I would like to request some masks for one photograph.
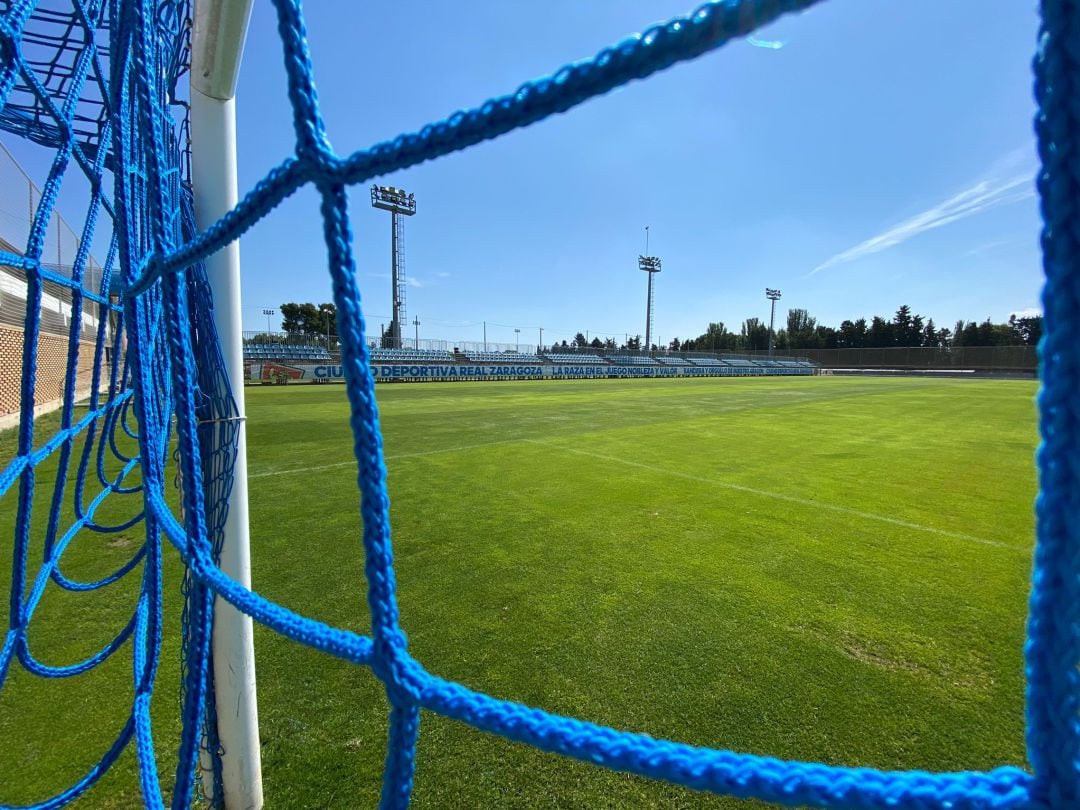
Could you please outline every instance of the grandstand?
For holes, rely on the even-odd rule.
[[[459,352],[465,360],[478,363],[492,363],[503,364],[510,363],[518,365],[539,365],[543,362],[540,357],[534,354],[522,354],[506,352],[467,351]]]
[[[645,352],[597,349],[583,352],[548,351],[540,354],[473,349],[370,348],[371,364],[380,366],[377,380],[442,381],[492,379],[668,377],[722,377],[805,376],[817,373],[818,365],[802,358],[754,359],[693,353],[655,355]],[[245,379],[252,382],[325,382],[344,379],[339,355],[328,352],[321,346],[305,345],[306,335],[287,335],[282,342],[268,343],[255,339],[244,346]]]
[[[658,360],[646,355],[612,355],[607,358],[612,364],[619,365],[642,366],[652,366],[659,365]]]
[[[449,352],[440,350],[422,349],[371,348],[371,361],[381,363],[402,363],[453,362],[454,358]]]
[[[268,344],[244,344],[244,360],[274,360],[288,362],[329,362],[333,357],[324,347],[270,343]]]
[[[554,364],[602,365],[608,364],[606,360],[595,354],[559,353],[544,353],[543,358]]]

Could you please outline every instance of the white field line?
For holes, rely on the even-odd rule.
[[[1017,551],[1025,551],[1020,547],[975,536],[941,529],[874,513],[814,500],[759,489],[651,465],[623,458],[606,455],[532,439],[525,439],[524,441],[562,451],[638,468],[668,476],[676,477],[740,492],[888,524],[895,526],[965,541]]]
[[[391,455],[383,457],[386,462],[403,459],[451,453],[479,448],[520,442],[522,439],[507,439],[441,449]],[[345,461],[321,465],[266,471],[248,474],[248,478],[257,478],[305,473],[352,466],[356,466],[356,458]]]

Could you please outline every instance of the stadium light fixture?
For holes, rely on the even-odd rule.
[[[774,330],[775,308],[776,301],[781,298],[781,291],[777,289],[766,288],[766,296],[771,302],[771,309],[769,333],[768,354],[769,358],[773,357],[774,337]]]
[[[267,337],[269,338],[271,331],[271,317],[276,314],[276,310],[268,308],[263,308],[262,312],[267,318]]]

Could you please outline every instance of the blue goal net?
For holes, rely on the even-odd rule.
[[[189,53],[189,0],[0,0],[0,130],[47,155],[46,181],[30,198],[28,227],[18,241],[0,236],[0,276],[4,307],[18,306],[22,338],[0,373],[17,381],[17,425],[0,479],[0,508],[11,518],[9,619],[0,654],[0,701],[18,667],[32,678],[64,679],[88,673],[130,647],[132,699],[124,720],[96,763],[64,789],[29,806],[59,807],[76,799],[102,778],[127,748],[135,749],[145,805],[189,808],[199,792],[222,804],[211,646],[215,600],[224,599],[274,632],[370,670],[384,683],[390,711],[381,805],[393,809],[409,805],[422,708],[481,730],[573,758],[710,792],[791,805],[878,808],[1080,808],[1080,347],[1071,336],[1080,333],[1080,1],[1044,0],[1035,67],[1045,281],[1041,366],[1038,525],[1026,648],[1028,770],[1005,766],[985,772],[893,772],[790,761],[663,741],[500,700],[439,677],[411,656],[398,619],[385,467],[346,193],[349,187],[472,146],[570,109],[583,101],[715,49],[815,0],[720,0],[646,31],[504,95],[348,156],[332,151],[321,114],[299,1],[274,0],[295,132],[295,149],[217,222],[197,233],[192,200],[185,78]],[[236,459],[239,412],[225,372],[204,263],[305,185],[319,194],[357,465],[370,636],[327,625],[279,606],[222,573],[218,559]],[[72,662],[35,651],[30,632],[45,593],[108,591],[130,582],[135,604],[99,650]],[[157,679],[163,640],[163,603],[183,599],[180,737],[166,776],[149,715]],[[61,188],[82,187],[88,199],[67,260],[50,247]],[[93,578],[69,573],[63,555],[77,545],[108,542],[122,536],[125,558]],[[163,586],[163,545],[172,544],[185,564],[180,595]],[[55,414],[41,416],[46,399],[56,402]]]

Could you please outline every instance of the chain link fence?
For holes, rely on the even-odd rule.
[[[945,348],[920,347],[816,349],[800,349],[793,352],[796,356],[808,359],[826,369],[868,369],[891,370],[988,371],[1022,373],[1036,373],[1038,366],[1037,351],[1035,346],[1019,345],[1014,346],[974,347],[957,346]],[[755,360],[768,357],[768,351],[755,351],[745,355]]]
[[[0,143],[0,250],[15,255],[23,255],[41,192],[4,146]],[[70,279],[80,244],[79,234],[54,211],[49,218],[41,261],[43,269]],[[26,274],[23,268],[0,263],[0,325],[22,328],[25,321],[27,289]],[[46,280],[43,284],[41,311],[41,332],[48,334],[68,336],[71,322],[71,288]],[[84,302],[80,340],[94,340],[100,307],[92,302]],[[81,285],[86,290],[101,292],[102,267],[91,255],[84,270]]]
[[[92,354],[103,306],[84,298],[81,308],[73,312],[73,288],[57,281],[42,280],[39,309],[40,323],[38,330],[35,399],[40,413],[50,409],[62,395],[73,319],[77,322],[80,361],[76,371],[76,391],[81,394],[89,389],[91,359],[82,359],[83,350]],[[24,331],[28,309],[29,289],[26,270],[13,258],[6,262],[0,257],[0,429],[17,424],[24,351]],[[34,216],[41,197],[41,191],[4,146],[0,143],[0,251],[14,257],[24,256]],[[71,280],[81,238],[72,227],[54,211],[48,221],[40,265],[43,270]],[[93,257],[88,257],[80,284],[83,289],[101,293],[103,269]]]

